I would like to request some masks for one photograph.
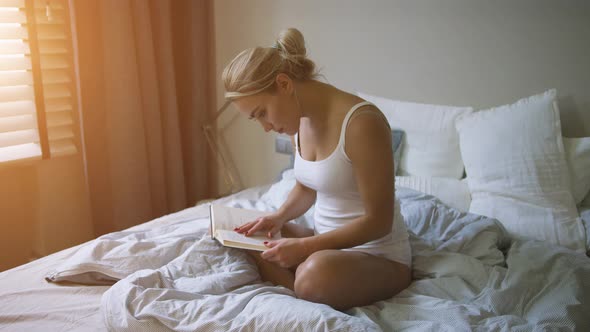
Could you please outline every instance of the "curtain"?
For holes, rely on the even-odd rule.
[[[212,95],[211,78],[211,3],[201,0],[102,0],[98,1],[74,0],[80,83],[82,136],[93,223],[96,235],[123,229],[190,206],[212,194],[211,161],[201,127],[210,112]]]

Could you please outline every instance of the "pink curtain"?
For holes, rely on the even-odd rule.
[[[211,3],[201,0],[74,0],[80,72],[82,127],[87,177],[90,194],[92,216],[96,235],[126,228],[187,207],[212,194],[215,183],[208,149],[200,128],[211,111],[212,82],[211,75]]]

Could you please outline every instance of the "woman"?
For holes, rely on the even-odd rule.
[[[294,168],[296,184],[279,210],[274,213],[238,227],[236,231],[247,236],[260,231],[270,235],[280,231],[285,238],[265,243],[270,248],[262,253],[251,253],[256,260],[263,279],[292,289],[298,298],[329,305],[340,310],[365,305],[391,297],[407,287],[411,280],[411,255],[407,231],[398,211],[394,211],[394,170],[390,128],[385,117],[376,107],[358,97],[316,80],[315,64],[307,59],[303,35],[296,28],[283,31],[275,45],[268,48],[257,47],[243,51],[225,68],[222,78],[227,92],[226,97],[233,101],[238,110],[261,124],[265,131],[273,131],[291,135],[296,152]],[[288,222],[304,214],[315,202],[314,231],[299,228]]]

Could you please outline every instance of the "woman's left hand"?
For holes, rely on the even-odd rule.
[[[261,254],[261,258],[285,268],[289,268],[297,265],[301,263],[311,254],[307,252],[307,248],[304,244],[303,240],[299,238],[285,238],[266,242],[265,245],[269,248]]]

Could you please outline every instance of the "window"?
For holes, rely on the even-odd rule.
[[[0,164],[18,160],[49,158],[55,156],[72,154],[77,152],[78,133],[76,125],[76,112],[77,101],[69,16],[67,0],[0,0]]]

